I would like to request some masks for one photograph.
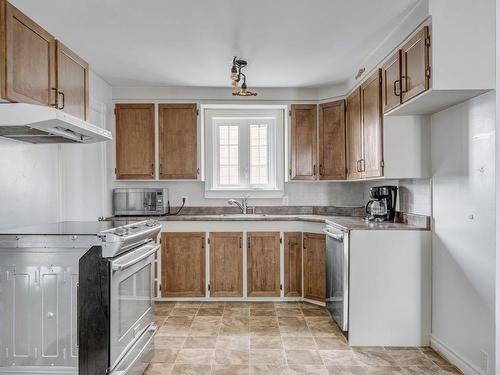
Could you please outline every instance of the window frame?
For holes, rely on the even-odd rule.
[[[203,149],[202,154],[204,158],[203,165],[203,178],[205,182],[205,198],[233,198],[249,196],[259,198],[278,198],[284,196],[285,169],[286,110],[288,106],[264,105],[260,106],[252,105],[202,105],[202,129]],[[218,126],[224,122],[229,123],[236,120],[245,122],[245,125],[239,124],[239,185],[233,188],[229,186],[222,186],[218,185],[219,131]],[[246,119],[265,119],[269,125],[268,132],[268,172],[269,184],[250,186],[250,122],[258,125],[258,121],[252,121]],[[249,167],[245,176],[241,176],[245,165]],[[246,181],[249,185],[240,186]],[[245,136],[241,135],[244,128]]]

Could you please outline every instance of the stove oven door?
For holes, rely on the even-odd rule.
[[[110,370],[114,369],[121,359],[126,356],[142,335],[153,324],[153,268],[154,254],[159,250],[160,246],[154,243],[150,242],[111,260],[111,279],[110,292],[111,296],[110,317]]]

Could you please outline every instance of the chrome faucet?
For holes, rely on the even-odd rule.
[[[235,205],[239,207],[241,209],[242,213],[243,214],[247,214],[253,211],[253,208],[249,207],[247,203],[248,199],[249,198],[245,197],[241,199],[241,204],[238,200],[234,199],[229,199],[228,202],[229,205]]]

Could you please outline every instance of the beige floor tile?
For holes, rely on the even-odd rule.
[[[250,348],[250,336],[223,336],[219,335],[217,339],[216,346],[217,349],[222,349],[239,350],[248,351]]]
[[[432,367],[434,364],[423,352],[418,349],[412,349],[398,350],[388,349],[387,351],[395,360],[397,365],[402,366],[419,366]]]
[[[272,308],[251,308],[250,311],[250,316],[276,316],[276,309]]]
[[[177,308],[172,309],[169,315],[170,316],[195,316],[197,313],[199,309],[197,307],[193,308],[179,308],[175,307]]]
[[[308,316],[313,317],[311,316],[326,317],[330,317],[330,316],[327,310],[321,309],[302,309],[302,312],[304,316]]]
[[[154,349],[153,359],[152,357],[151,363],[174,363],[179,352],[179,349]]]
[[[440,375],[448,375],[457,374],[461,374],[463,373],[453,366],[446,366],[442,365],[444,366],[440,366],[441,370]]]
[[[325,366],[321,365],[289,365],[286,374],[289,375],[309,374],[312,375],[328,375],[328,372]]]
[[[341,335],[340,331],[336,324],[332,320],[328,318],[316,317],[305,317],[306,322],[309,329],[313,336],[324,337],[329,337]]]
[[[277,308],[275,309],[278,317],[282,317],[286,316],[295,317],[303,316],[302,310],[299,308]]]
[[[397,366],[398,364],[396,360],[392,357],[388,351],[382,350],[365,350],[361,351],[355,350],[355,356],[363,365],[368,366]]]
[[[198,310],[197,315],[198,316],[222,316],[224,311],[224,309],[223,307],[217,308],[206,308],[203,306]]]
[[[174,366],[173,364],[157,363],[151,363],[148,367],[146,371],[145,370],[144,375],[170,375],[172,372]]]
[[[177,355],[176,363],[189,364],[211,364],[214,356],[215,349],[180,349]]]
[[[333,337],[315,337],[314,339],[319,350],[349,350],[350,348],[347,342],[343,337],[339,336],[335,336]]]
[[[202,302],[201,307],[202,308],[224,308],[226,304],[224,301],[216,301],[214,302]]]
[[[249,317],[250,315],[250,309],[240,308],[231,308],[225,307],[224,309],[223,316],[226,317]]]
[[[211,336],[218,335],[221,323],[196,321],[194,322],[193,322],[190,328],[189,335],[192,336]]]
[[[287,361],[289,365],[293,364],[318,365],[323,365],[322,359],[317,350],[286,350],[285,352]]]
[[[210,349],[215,348],[216,344],[217,336],[215,335],[213,336],[191,336],[187,337],[182,348],[201,349]]]
[[[249,366],[243,365],[213,365],[211,375],[249,375],[250,373]]]
[[[310,310],[315,309],[320,310],[324,310],[325,308],[325,307],[311,303],[307,302],[300,302],[300,305],[301,309],[305,309]]]
[[[322,357],[323,361],[326,366],[360,366],[361,364],[357,358],[352,350],[319,350],[320,356]]]
[[[154,347],[157,349],[178,349],[182,348],[183,345],[186,340],[186,336],[160,336],[156,335],[155,338],[154,343]]]
[[[181,364],[176,364],[173,369],[172,374],[173,375],[210,375],[211,371],[211,366],[209,365],[203,365]]]
[[[225,308],[245,308],[245,309],[249,308],[249,304],[248,302],[240,301],[226,301],[225,304]]]
[[[278,320],[280,331],[282,336],[311,336],[311,333],[303,317],[279,317]]]
[[[274,308],[275,304],[272,302],[267,302],[264,301],[260,302],[249,302],[250,309],[251,308]]]
[[[294,349],[314,349],[312,350],[318,349],[315,342],[314,338],[310,337],[299,337],[285,336],[287,337],[282,337],[283,344],[285,349],[289,350]]]
[[[375,367],[367,366],[369,367],[365,367],[366,374],[371,375],[407,375],[406,371],[402,368],[397,366],[373,366]]]
[[[268,317],[250,317],[250,336],[280,336],[280,331],[278,323],[276,318]]]
[[[288,369],[286,365],[282,364],[283,365],[263,364],[259,364],[255,365],[251,365],[250,368],[250,374],[253,375],[282,375],[286,374]]]
[[[366,373],[364,367],[360,366],[327,366],[328,373],[331,375],[365,375]]]
[[[175,305],[176,308],[189,308],[200,307],[202,303],[203,302],[191,301],[184,301],[182,302],[176,302]]]
[[[427,359],[428,358],[434,363],[439,366],[450,366],[450,365],[441,355],[431,348],[424,348],[420,350],[426,355]]]
[[[441,369],[437,366],[428,367],[424,366],[407,366],[402,368],[409,374],[407,375],[441,375]]]
[[[216,349],[214,363],[221,365],[244,365],[249,366],[249,350],[242,350],[220,349]]]
[[[281,365],[285,365],[285,356],[283,350],[275,349],[254,349],[250,348],[250,363],[253,367],[253,365],[266,364]]]
[[[301,303],[299,302],[275,302],[274,305],[275,308],[280,309],[289,309],[291,308],[296,309],[300,309],[301,305]]]
[[[250,348],[253,349],[283,349],[283,345],[282,338],[279,336],[252,336],[254,337],[250,337]]]

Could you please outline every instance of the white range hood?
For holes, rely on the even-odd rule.
[[[0,136],[31,143],[96,143],[113,139],[112,138],[111,132],[94,125],[54,108],[45,106],[21,103],[0,103]]]

